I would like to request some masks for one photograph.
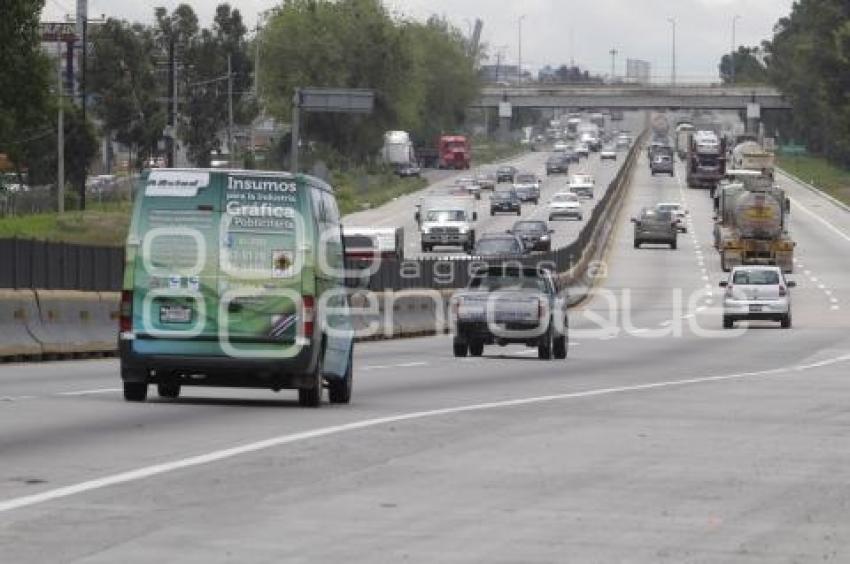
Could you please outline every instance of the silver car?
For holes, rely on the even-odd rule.
[[[738,266],[732,270],[728,280],[720,283],[721,287],[726,288],[723,303],[723,326],[727,329],[732,329],[736,321],[747,320],[764,320],[781,322],[782,328],[790,328],[792,324],[792,317],[790,289],[796,286],[795,282],[786,280],[782,270],[775,266]]]

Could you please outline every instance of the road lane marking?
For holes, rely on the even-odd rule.
[[[427,366],[429,364],[426,362],[408,362],[406,363],[393,364],[381,365],[368,365],[361,368],[361,370],[374,370],[396,368],[406,368],[423,366]]]
[[[801,209],[830,230],[846,241],[850,243],[850,235],[849,235],[816,213],[812,211],[795,199],[791,199],[794,206]]]
[[[100,394],[119,392],[122,391],[120,388],[103,388],[101,389],[96,389],[75,391],[61,392],[54,394],[60,396],[80,396]]]
[[[799,373],[850,361],[850,353],[810,364],[783,367],[760,371],[653,382],[628,386],[601,388],[583,391],[522,398],[413,412],[363,420],[280,436],[172,461],[143,467],[29,495],[0,501],[0,513],[7,512],[114,486],[138,481],[180,470],[202,466],[295,443],[397,423],[461,414],[577,399],[598,397],[633,392],[640,392],[708,383],[729,381],[760,377]]]
[[[25,395],[23,396],[4,396],[0,397],[0,402],[9,402],[22,401],[26,400],[35,399],[35,396]]]

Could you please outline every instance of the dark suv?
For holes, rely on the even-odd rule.
[[[518,171],[515,167],[511,166],[502,166],[497,169],[496,177],[497,175],[497,183],[513,183],[516,175]]]
[[[490,198],[490,215],[493,216],[497,213],[514,213],[519,216],[521,213],[521,202],[515,190],[511,189],[506,190],[503,189],[494,191]]]
[[[530,251],[547,251],[551,250],[551,235],[553,232],[545,221],[537,220],[529,220],[525,221],[519,221],[515,223],[509,233],[514,234],[522,240],[526,248]]]
[[[662,211],[652,208],[643,208],[639,216],[631,220],[634,224],[634,248],[638,248],[645,243],[669,245],[671,249],[677,249],[677,241],[678,229],[676,220],[669,211]]]
[[[552,155],[547,159],[546,166],[546,170],[547,176],[553,174],[567,174],[569,171],[569,158],[564,155]]]

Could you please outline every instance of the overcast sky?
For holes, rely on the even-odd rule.
[[[732,20],[735,15],[741,16],[737,23],[737,43],[753,45],[770,36],[775,22],[790,12],[793,0],[383,0],[398,16],[421,19],[435,13],[445,16],[466,32],[476,17],[484,21],[483,39],[493,53],[502,48],[505,62],[516,63],[518,41],[518,17],[524,14],[523,33],[523,63],[534,70],[547,64],[557,65],[574,59],[577,64],[603,74],[610,74],[610,49],[617,48],[617,74],[624,73],[626,57],[648,60],[652,65],[652,75],[669,78],[671,66],[672,25],[666,20],[671,17],[677,21],[677,72],[680,80],[703,82],[716,79],[719,58],[731,48]],[[89,0],[89,17],[109,16],[138,21],[150,21],[155,6],[176,7],[180,0]],[[255,24],[259,12],[279,4],[274,0],[231,0],[230,4],[241,11],[249,25]],[[47,0],[43,19],[61,19],[65,13],[73,12],[77,0]],[[206,25],[210,22],[218,0],[188,0]]]

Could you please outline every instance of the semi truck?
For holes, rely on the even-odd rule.
[[[387,131],[384,135],[384,142],[381,153],[382,159],[385,163],[394,166],[407,166],[415,162],[415,152],[409,134],[405,131]]]
[[[721,139],[715,132],[708,130],[697,130],[689,135],[688,144],[687,167],[687,186],[693,188],[707,188],[714,189],[719,181],[723,178],[726,167],[725,141]]]
[[[681,122],[676,126],[675,143],[675,150],[680,160],[685,161],[688,153],[689,140],[695,129],[694,125],[689,122]]]
[[[471,165],[471,145],[467,137],[462,135],[444,135],[439,137],[434,145],[430,146],[425,145],[415,148],[421,166],[430,168],[451,169],[469,169]]]
[[[738,265],[763,264],[779,266],[785,273],[793,272],[793,257],[796,244],[790,236],[789,228],[790,202],[784,190],[775,184],[772,175],[761,170],[729,170],[715,197],[716,212],[714,234],[714,243],[720,255],[721,267],[726,272]]]

